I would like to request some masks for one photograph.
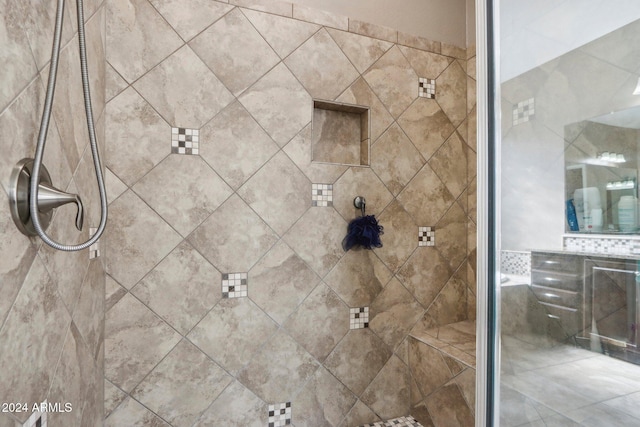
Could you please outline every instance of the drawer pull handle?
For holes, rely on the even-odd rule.
[[[560,317],[556,315],[548,314],[547,315],[548,317],[552,319],[560,319]]]
[[[560,298],[560,296],[559,295],[547,292],[543,294],[545,296],[549,298]]]

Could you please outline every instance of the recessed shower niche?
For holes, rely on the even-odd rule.
[[[370,111],[368,107],[321,100],[313,100],[312,131],[312,162],[337,164],[355,166],[370,166]]]

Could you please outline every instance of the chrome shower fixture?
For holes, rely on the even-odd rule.
[[[33,159],[25,158],[18,162],[12,172],[9,183],[9,193],[10,208],[13,220],[18,229],[27,236],[34,236],[38,235],[32,220],[29,205],[30,182],[33,165]],[[50,175],[42,164],[38,186],[38,209],[39,221],[43,229],[48,228],[53,214],[53,209],[69,203],[75,203],[77,207],[77,212],[75,224],[77,229],[81,231],[83,227],[84,217],[84,211],[83,204],[79,195],[64,192],[53,187]]]

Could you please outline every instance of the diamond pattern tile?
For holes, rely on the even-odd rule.
[[[324,209],[309,209],[303,216],[287,233],[283,238],[286,242],[320,277],[324,277],[340,259],[344,253],[341,243],[346,233],[348,223],[332,208]]]
[[[299,421],[304,419],[310,426],[333,425],[353,425],[341,422],[353,406],[356,401],[356,397],[351,392],[323,367],[320,367],[309,381],[295,398],[295,412],[294,419]]]
[[[233,188],[237,189],[248,179],[278,151],[278,146],[244,108],[239,102],[234,102],[210,121],[201,131],[202,144],[200,150],[200,154],[211,167]]]
[[[281,58],[285,58],[320,29],[319,25],[307,22],[301,21],[248,9],[242,11],[252,24]]]
[[[130,289],[181,242],[181,237],[159,216],[144,203],[139,197],[129,190],[111,204],[109,212],[110,220],[105,231],[105,235],[109,236],[109,244],[121,249],[114,251],[110,251],[107,261],[107,270],[110,275],[126,288]]]
[[[240,10],[236,8],[208,28],[189,43],[193,49],[203,60],[234,95],[238,96],[280,61],[279,57],[255,29]]]
[[[350,221],[361,214],[360,210],[354,207],[354,198],[358,195],[363,195],[366,200],[366,213],[372,215],[379,215],[382,211],[392,200],[393,196],[373,171],[369,168],[351,167],[338,179],[334,185],[334,198],[333,205],[338,212],[342,215],[345,220]]]
[[[429,159],[438,149],[450,135],[454,132],[455,128],[435,100],[426,99],[420,98],[413,103],[402,115],[397,121],[415,146],[420,152],[425,159]]]
[[[436,80],[436,84],[438,88],[438,96],[437,101],[453,125],[457,127],[465,118],[467,114],[466,95],[466,74],[457,61],[454,61]]]
[[[375,62],[363,76],[380,99],[394,117],[398,118],[404,111],[418,96],[418,88],[416,83],[418,80],[418,76],[409,63],[402,54],[398,47],[396,45],[387,51],[376,63]]]
[[[438,251],[431,248],[420,248],[420,250],[416,250],[398,272],[397,277],[424,307],[429,307],[437,295],[449,279],[453,273],[448,261]],[[426,265],[430,267],[426,269],[422,267]]]
[[[190,47],[185,45],[166,59],[156,67],[134,83],[135,89],[172,125],[180,127],[200,128],[224,107],[234,100],[233,96],[193,51]]]
[[[384,233],[381,237],[383,245],[380,249],[376,249],[376,253],[380,258],[392,272],[397,272],[411,254],[417,247],[417,242],[415,238],[415,233],[417,226],[411,217],[395,199],[387,207],[378,218],[380,224],[384,226]]]
[[[433,79],[439,76],[454,60],[452,57],[441,55],[437,53],[430,52],[405,46],[398,46],[403,55],[405,56],[413,68],[417,75]]]
[[[284,234],[304,213],[311,205],[311,195],[309,189],[312,185],[305,176],[285,154],[280,151],[249,180],[237,192],[255,212],[280,235]]]
[[[429,224],[436,224],[455,201],[455,199],[446,186],[429,165],[427,164],[419,171],[413,179],[398,196],[397,200],[413,218],[415,222],[421,226]]]
[[[398,125],[394,124],[384,133],[372,147],[372,162],[371,166],[374,171],[387,187],[392,194],[397,195],[409,182],[420,169],[424,165],[425,161]]]
[[[199,227],[188,237],[189,242],[213,264],[219,271],[230,272],[237,272],[248,271],[258,259],[272,247],[278,239],[277,235],[255,214],[251,208],[236,195],[232,195]]]
[[[288,57],[284,61],[287,66],[300,81],[314,98],[327,99],[334,99],[359,77],[359,73],[354,67],[342,51],[333,40],[325,29],[318,32]]]
[[[234,6],[220,2],[213,2],[205,0],[150,0],[151,3],[183,39],[188,41],[231,10]],[[184,12],[187,11],[197,11],[197,13]]]
[[[266,406],[264,402],[253,393],[236,380],[230,385],[229,385],[202,415],[199,419],[196,425],[222,425],[232,427],[265,427],[267,418],[265,412]]]
[[[133,82],[159,63],[182,44],[182,40],[156,10],[147,0],[123,0],[109,5],[106,18],[107,26],[107,46],[116,47],[107,49],[107,60],[122,77],[129,82]]]
[[[393,43],[386,41],[372,38],[349,32],[337,30],[328,27],[327,30],[331,36],[360,73],[364,73],[368,68],[393,46]]]
[[[283,146],[311,121],[311,97],[287,68],[284,64],[278,64],[252,87],[240,96],[239,100],[260,125],[265,129],[278,145]]]
[[[134,186],[133,190],[172,226],[185,237],[199,225],[233,193],[231,189],[199,156],[183,156],[174,154],[169,156],[158,165]]]
[[[467,186],[468,182],[468,173],[467,160],[469,150],[467,145],[456,131],[440,148],[429,161],[429,165],[440,178],[454,198],[458,198]]]

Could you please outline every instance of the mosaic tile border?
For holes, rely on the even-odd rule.
[[[430,99],[435,99],[436,95],[436,83],[435,79],[419,78],[418,87],[419,91],[418,96]]]
[[[248,297],[248,273],[227,273],[222,275],[222,294],[223,298],[231,298]]]
[[[500,272],[503,274],[508,274],[522,276],[529,276],[531,273],[531,252],[523,251],[512,251],[504,250],[501,251],[500,266]]]
[[[89,260],[94,259],[100,257],[101,253],[100,248],[100,239],[98,239],[94,244],[90,245],[89,250]],[[97,228],[90,227],[90,236],[92,236],[97,232]]]
[[[199,155],[199,129],[179,128],[172,127],[171,130],[172,135],[171,142],[171,153],[176,154],[195,155]]]
[[[535,116],[535,100],[533,97],[526,100],[519,102],[517,105],[513,107],[513,125],[516,125],[530,121],[530,117]]]
[[[418,234],[418,246],[420,247],[435,246],[435,227],[426,226],[428,227],[419,227]]]
[[[386,421],[382,421],[370,424],[365,424],[360,427],[420,427],[424,427],[410,415],[406,417],[401,417]]]
[[[565,235],[563,238],[563,247],[565,251],[602,254],[625,255],[640,255],[640,239],[636,238],[622,237],[594,236],[569,236]]]
[[[354,308],[350,308],[350,329],[361,329],[369,327],[369,307],[358,307]]]
[[[272,404],[268,405],[268,427],[280,427],[291,424],[291,420],[292,416],[291,411],[291,402],[284,402],[286,403]]]
[[[317,207],[328,207],[333,206],[333,184],[312,183],[312,206]]]

